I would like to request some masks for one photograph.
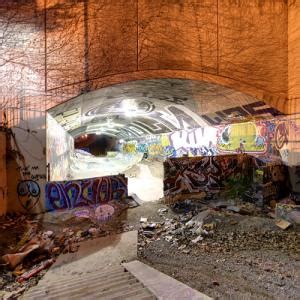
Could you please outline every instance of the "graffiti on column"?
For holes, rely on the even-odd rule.
[[[40,199],[40,195],[41,193],[39,184],[36,181],[32,180],[23,180],[18,183],[17,190],[18,197],[19,201],[23,208],[29,211],[34,207],[36,206]]]
[[[111,176],[88,179],[59,182],[49,182],[46,186],[46,210],[65,209],[71,209],[76,207],[100,204],[106,203],[113,200],[124,200],[128,195],[128,187],[127,178],[121,174],[116,176]]]
[[[29,212],[38,204],[40,199],[41,193],[40,182],[46,179],[46,176],[44,172],[40,172],[39,166],[35,165],[32,166],[28,165],[23,166],[18,166],[16,169],[20,174],[22,178],[19,182],[17,186],[17,193],[19,202],[24,209]]]
[[[275,133],[275,138],[276,146],[278,149],[282,149],[284,145],[288,144],[288,135],[289,135],[287,126],[286,125],[283,121],[276,126]]]

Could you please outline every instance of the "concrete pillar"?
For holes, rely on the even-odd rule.
[[[2,215],[6,214],[7,210],[7,176],[6,171],[7,173],[6,166],[6,136],[5,132],[0,132],[0,215]]]
[[[288,91],[289,109],[289,113],[293,114],[296,113],[300,113],[300,0],[289,0],[288,21]]]

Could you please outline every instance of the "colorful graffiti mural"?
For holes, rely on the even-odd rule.
[[[287,146],[289,142],[291,129],[299,134],[299,126],[294,125],[295,121],[277,117],[277,119],[267,119],[214,126],[208,127],[201,127],[188,130],[182,130],[160,135],[151,136],[147,136],[138,140],[126,142],[123,146],[122,151],[129,154],[142,153],[146,153],[148,157],[182,157],[187,156],[191,157],[202,156],[212,156],[217,155],[246,153],[255,156],[263,155],[271,160],[282,160],[287,163],[288,157]]]
[[[263,133],[265,133],[265,128],[264,124],[256,124],[253,122],[249,122],[243,123],[232,124],[219,129],[217,143],[218,150],[221,152],[238,153],[252,153],[261,154],[266,152],[267,148],[266,144],[267,136]]]
[[[190,130],[183,130],[161,135],[145,137],[142,141],[131,141],[123,145],[122,151],[129,154],[142,153],[147,153],[148,156],[153,157],[180,157],[188,155],[192,157],[194,156],[213,155],[217,154],[217,149],[213,140],[217,133],[217,129],[213,127],[203,127],[199,128],[195,128]]]
[[[236,155],[196,157],[191,158],[187,157],[181,158],[169,158],[164,163],[164,194],[167,199],[171,198],[179,194],[203,193],[214,193],[231,188],[238,189],[238,185],[244,187],[252,181],[252,158],[247,155],[241,155]]]
[[[128,183],[127,178],[123,175],[118,175],[114,176],[110,176],[81,180],[58,182],[49,182],[46,186],[46,210],[65,209],[70,209],[81,206],[86,206],[106,203],[113,200],[120,200],[125,199],[128,195]]]

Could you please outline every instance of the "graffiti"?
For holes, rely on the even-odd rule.
[[[284,145],[288,144],[288,135],[289,135],[287,127],[285,123],[279,123],[276,128],[275,131],[275,141],[277,149],[282,149]]]
[[[45,173],[41,174],[31,174],[36,172],[39,170],[39,166],[26,166],[22,167],[20,166],[15,169],[20,172],[20,173],[23,178],[27,178],[33,180],[33,181],[37,181],[46,179],[46,175]]]
[[[111,204],[102,204],[98,206],[90,206],[89,208],[85,209],[78,210],[73,213],[76,217],[91,219],[91,220],[99,222],[105,222],[111,220],[115,212],[115,207],[114,209],[113,203],[109,202]]]
[[[246,155],[227,155],[225,156],[211,156],[188,158],[169,158],[164,163],[164,195],[168,198],[173,197],[178,194],[185,194],[205,192],[218,192],[227,188],[230,183],[232,188],[238,189],[238,184],[242,184],[244,187],[251,179],[251,167],[252,159]]]
[[[243,123],[232,124],[220,129],[217,142],[218,148],[221,152],[244,153],[266,153],[266,145],[265,140],[266,136],[261,136],[262,130],[261,130],[262,126],[257,125],[253,122],[249,122]]]
[[[128,187],[127,179],[122,175],[115,176],[109,176],[90,179],[59,182],[49,182],[46,186],[46,209],[51,210],[60,209],[64,208],[71,209],[75,207],[102,204],[112,200],[120,200],[124,199],[128,196],[128,192],[127,185]]]
[[[101,222],[105,222],[111,220],[113,215],[115,211],[114,207],[108,204],[103,204],[105,205],[100,205],[100,206],[96,208],[95,212],[95,216],[97,220]]]
[[[175,156],[173,157],[179,157],[183,155],[193,156],[214,155],[216,154],[216,149],[213,144],[212,140],[216,135],[217,130],[213,127],[201,127],[190,130],[176,131],[169,135],[169,145],[173,147]]]
[[[286,148],[292,137],[296,141],[300,131],[299,127],[296,126],[294,121],[278,118],[269,120],[260,120],[227,124],[216,126],[200,127],[187,130],[181,130],[159,135],[149,135],[142,138],[125,143],[122,150],[123,152],[132,154],[141,153],[145,153],[147,157],[161,157],[165,158],[180,157],[212,156],[226,154],[238,154],[243,153],[258,156],[262,155],[272,161],[283,160],[286,164],[289,152]],[[295,142],[292,147],[296,147],[299,143]],[[291,133],[287,128],[291,129]]]
[[[263,101],[259,101],[253,103],[228,109],[221,111],[216,112],[213,114],[206,115],[202,115],[202,119],[203,118],[211,125],[215,126],[219,125],[224,122],[231,122],[235,119],[242,119],[255,116],[266,116],[264,115],[272,116],[276,116],[283,115],[281,112],[267,105]]]
[[[111,118],[110,127],[114,126],[118,127],[120,136],[127,139],[133,137],[137,138],[142,135],[151,134],[161,134],[171,132],[175,130],[192,129],[200,126],[203,122],[198,115],[188,108],[180,104],[188,99],[176,97],[171,100],[167,97],[164,100],[168,102],[172,102],[172,104],[158,107],[150,100],[125,100],[119,101],[113,105],[110,103],[97,106],[88,110],[85,114],[88,118],[87,122],[98,125],[100,132],[107,132],[110,130],[107,126],[107,114],[109,114]],[[135,116],[134,120],[129,119],[131,113]],[[65,126],[63,122],[61,126]]]
[[[126,143],[124,144],[123,145],[123,152],[130,154],[132,154],[138,152],[144,152],[143,150],[139,149],[138,150],[135,143]]]
[[[165,152],[164,153],[164,149],[162,145],[158,144],[150,144],[148,147],[148,153],[149,155],[154,157],[157,156],[163,156]]]
[[[128,101],[126,100],[121,100],[123,101],[114,101],[113,106],[110,101],[109,103],[100,105],[90,109],[84,114],[87,116],[93,116],[108,115],[106,114],[113,115],[120,115],[124,114],[124,101]],[[129,101],[126,104],[132,108],[135,112],[137,114],[147,114],[155,110],[155,106],[151,101],[141,100],[135,100],[133,101]]]
[[[122,150],[123,152],[132,154],[139,153],[147,153],[148,156],[153,157],[181,157],[186,155],[190,156],[217,155],[217,150],[211,139],[213,139],[216,135],[217,129],[211,127],[201,128],[203,127],[190,130],[175,131],[169,134],[158,135],[146,138],[139,142],[129,142],[124,144]]]
[[[18,197],[19,201],[23,208],[29,211],[39,202],[40,197],[40,193],[41,193],[39,184],[35,181],[31,180],[23,180],[18,183],[17,190]]]

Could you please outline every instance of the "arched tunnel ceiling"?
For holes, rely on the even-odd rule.
[[[53,108],[48,111],[56,120],[62,126],[74,137],[88,133],[105,134],[115,136],[121,139],[131,139],[150,134],[160,134],[178,130],[195,128],[201,126],[218,125],[225,122],[232,122],[256,118],[275,116],[281,113],[258,99],[222,86],[205,82],[181,79],[153,79],[149,80],[141,80],[124,83],[108,87],[79,96]]]

